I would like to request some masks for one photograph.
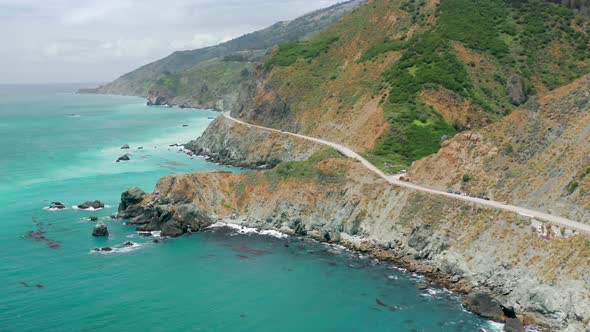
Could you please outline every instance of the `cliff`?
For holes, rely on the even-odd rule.
[[[312,144],[308,141],[255,128],[240,125],[221,116],[212,122],[201,137],[184,145],[188,149],[199,155],[205,155],[212,161],[223,164],[256,169],[271,168],[283,161],[289,161],[306,160],[318,149],[317,145]]]
[[[556,330],[577,331],[590,327],[590,280],[582,277],[590,272],[590,238],[586,236],[559,237],[548,240],[539,237],[529,221],[518,216],[442,197],[434,196],[392,186],[366,170],[359,163],[338,157],[337,153],[323,150],[308,161],[283,163],[273,170],[249,173],[209,172],[166,176],[159,181],[153,194],[148,194],[140,204],[121,204],[120,215],[134,218],[128,223],[138,225],[140,230],[162,230],[164,235],[179,236],[191,225],[192,230],[199,230],[221,219],[242,225],[280,231],[288,234],[313,237],[318,240],[341,244],[370,253],[383,260],[389,260],[423,274],[459,292],[489,292],[503,304],[514,306],[524,321],[544,324]]]

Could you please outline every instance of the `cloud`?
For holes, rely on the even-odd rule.
[[[339,0],[286,0],[280,1],[260,0],[56,0],[0,0],[0,37],[3,41],[3,46],[0,50],[0,83],[76,82],[109,81],[144,64],[161,58],[177,50],[195,49],[216,44],[268,26],[278,21],[293,19],[307,12],[334,4]]]

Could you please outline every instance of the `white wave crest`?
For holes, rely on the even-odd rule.
[[[232,223],[224,222],[218,222],[206,228],[208,229],[212,229],[225,227],[235,230],[237,234],[255,234],[274,237],[277,238],[287,238],[290,236],[275,230],[259,230],[255,228],[248,227]]]
[[[113,247],[111,251],[106,251],[98,250],[94,249],[90,250],[90,253],[95,254],[104,254],[123,253],[127,253],[138,249],[142,246],[141,245],[137,243],[132,242],[131,241],[132,245],[128,246]]]
[[[80,208],[76,205],[74,205],[73,204],[72,209],[76,210],[91,211],[97,211],[99,210],[111,208],[111,206],[109,205],[104,205],[104,208],[96,208],[91,207],[84,209]]]
[[[67,208],[68,207],[64,208],[61,208],[63,209],[48,207],[44,207],[43,210],[50,211],[55,211],[66,210]]]

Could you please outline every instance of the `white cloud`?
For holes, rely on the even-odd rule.
[[[280,1],[258,0],[49,0],[0,0],[0,37],[4,44],[0,51],[0,83],[109,81],[148,62],[156,60],[178,50],[193,49],[213,45],[268,26],[277,21],[292,19],[307,12],[333,4],[339,0],[286,0]]]

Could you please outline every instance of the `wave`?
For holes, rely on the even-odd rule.
[[[229,228],[235,230],[237,234],[254,234],[273,237],[282,239],[290,236],[275,230],[257,230],[259,229],[244,226],[233,223],[225,222],[218,222],[206,228],[208,229],[225,228]]]
[[[66,210],[67,208],[68,207],[64,208],[61,208],[63,209],[48,207],[44,207],[43,210],[50,211],[57,211]]]
[[[72,208],[72,209],[76,210],[89,211],[97,211],[99,210],[111,208],[111,206],[105,204],[104,208],[96,208],[90,207],[86,209],[79,208],[77,205],[73,205]]]
[[[131,242],[129,242],[133,244],[129,246],[123,246],[110,248],[111,250],[110,251],[96,250],[97,248],[90,250],[91,255],[92,254],[104,254],[123,253],[127,253],[138,249],[143,246],[137,243]]]

